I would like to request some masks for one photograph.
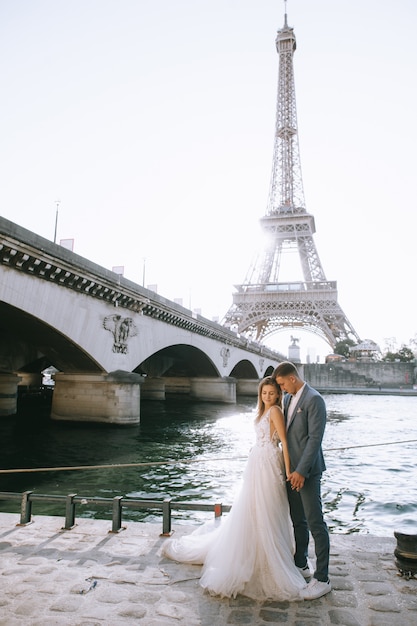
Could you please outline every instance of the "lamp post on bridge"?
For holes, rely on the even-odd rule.
[[[60,202],[58,199],[56,202],[56,211],[55,222],[54,239],[54,243],[56,243],[57,230],[58,216],[59,206]]]

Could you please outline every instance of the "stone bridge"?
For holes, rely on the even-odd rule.
[[[51,417],[58,420],[83,420],[126,424],[138,422],[140,417],[140,398],[164,399],[167,394],[185,394],[197,400],[236,402],[236,394],[253,393],[260,378],[270,373],[285,357],[189,310],[5,219],[0,217],[0,415],[16,413],[18,386],[40,383],[42,370],[51,365],[56,368]]]

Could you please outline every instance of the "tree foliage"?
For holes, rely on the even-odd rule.
[[[350,339],[348,339],[344,341],[337,342],[334,348],[334,353],[345,357],[348,358],[350,354],[349,348],[355,345],[354,341]]]
[[[382,360],[388,362],[411,362],[415,360],[414,352],[408,347],[404,345],[396,352],[387,351]]]

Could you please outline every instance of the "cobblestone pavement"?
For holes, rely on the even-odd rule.
[[[324,597],[314,601],[258,603],[242,596],[232,600],[209,597],[198,585],[200,567],[177,564],[157,555],[164,538],[159,536],[163,525],[128,522],[120,533],[111,533],[111,521],[80,519],[72,530],[62,530],[63,518],[39,516],[29,526],[18,526],[19,516],[0,512],[0,626],[40,626],[65,625],[78,626],[115,625],[168,626],[220,626],[249,624],[255,626],[285,624],[292,626],[404,626],[417,625],[417,579],[400,577],[395,564],[395,538],[364,535],[332,535],[330,569],[333,591]],[[190,530],[185,526],[176,526],[177,535]]]

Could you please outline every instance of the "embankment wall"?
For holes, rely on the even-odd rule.
[[[361,362],[343,362],[339,363],[313,364],[303,364],[303,374],[306,381],[315,388],[341,388],[346,387],[353,388],[410,389],[417,384],[417,366],[413,363]]]

